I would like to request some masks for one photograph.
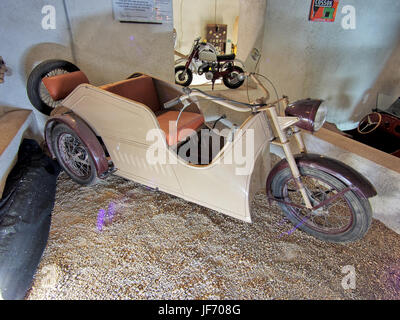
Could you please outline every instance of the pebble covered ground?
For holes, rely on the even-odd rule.
[[[293,226],[283,219],[283,214],[276,205],[270,206],[261,192],[256,195],[252,225],[162,192],[153,190],[114,175],[92,187],[83,187],[73,182],[64,172],[58,179],[56,200],[48,243],[27,299],[400,299],[400,236],[374,219],[370,230],[362,240],[345,245],[322,242],[298,230],[288,235]],[[97,228],[98,211],[103,209],[107,212],[108,206],[113,206],[114,213],[113,220],[104,226],[100,232]],[[355,268],[355,289],[346,287],[346,277],[349,265]]]

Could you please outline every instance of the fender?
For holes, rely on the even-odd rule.
[[[294,155],[296,162],[298,166],[306,166],[320,170],[338,178],[359,195],[365,198],[369,198],[377,195],[377,192],[373,185],[363,176],[358,172],[349,166],[337,160],[317,154],[307,153]],[[285,158],[276,164],[269,174],[267,181],[267,193],[269,197],[273,198],[271,187],[273,178],[279,171],[289,167],[289,165]]]
[[[107,172],[108,168],[108,161],[106,157],[105,153],[99,141],[94,133],[82,118],[70,111],[66,113],[58,114],[53,116],[46,122],[45,129],[45,137],[46,143],[48,147],[53,158],[55,158],[55,154],[51,144],[51,133],[52,129],[56,123],[62,123],[66,125],[71,129],[72,129],[82,142],[87,148],[94,161],[98,177],[101,178],[103,174]]]

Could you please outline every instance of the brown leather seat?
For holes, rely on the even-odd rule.
[[[178,126],[176,126],[176,121],[179,115],[179,111],[167,111],[157,117],[160,127],[164,132],[166,136],[166,140],[169,146],[175,145],[179,142],[183,141],[195,131],[196,131],[204,124],[204,119],[202,115],[197,113],[191,112],[182,112],[178,122]]]
[[[205,121],[201,114],[192,112],[183,112],[179,120],[177,128],[175,123],[178,117],[179,111],[163,110],[158,99],[158,95],[152,78],[146,75],[142,75],[142,76],[113,83],[102,86],[100,88],[138,102],[142,103],[150,108],[157,116],[160,127],[165,133],[167,142],[169,146],[175,145],[179,142],[185,140],[193,131],[192,130],[197,131]]]
[[[68,95],[79,85],[83,83],[89,83],[89,81],[85,74],[81,71],[74,71],[76,72],[67,73],[54,76],[50,77],[43,77],[42,81],[49,93],[53,100],[57,101],[63,99]]]
[[[161,106],[159,101],[157,92],[154,85],[153,80],[151,77],[144,75],[142,76],[113,83],[101,86],[100,88],[113,93],[132,100],[142,103],[150,108],[154,112],[161,111]]]
[[[198,130],[205,120],[201,114],[190,112],[183,112],[179,120],[177,129],[175,123],[178,117],[179,111],[169,111],[163,112],[153,80],[150,76],[144,75],[141,76],[101,86],[100,88],[107,91],[143,104],[149,107],[157,116],[159,122],[160,128],[164,131],[168,145],[174,145],[188,137],[192,131],[184,129]],[[88,83],[86,76],[80,71],[70,73],[47,78],[42,80],[54,100],[63,99],[78,85],[82,83]]]

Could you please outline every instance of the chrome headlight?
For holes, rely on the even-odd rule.
[[[308,99],[302,99],[288,105],[288,106],[285,110],[285,114],[288,116],[292,116],[297,117],[300,119],[295,125],[298,127],[311,132],[318,131],[322,126],[326,120],[327,108],[322,104],[322,100]]]

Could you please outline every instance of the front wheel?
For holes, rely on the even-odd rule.
[[[372,220],[372,210],[368,200],[349,190],[328,204],[314,211],[299,208],[283,203],[277,202],[288,219],[297,227],[315,237],[325,241],[336,242],[347,242],[354,241],[363,237],[368,230]],[[304,166],[299,168],[304,186],[313,206],[315,206],[343,190],[346,186],[340,179],[318,169]],[[278,172],[273,179],[271,186],[274,197],[282,200],[287,203],[291,203],[304,206],[304,202],[300,193],[297,189],[290,168],[285,168]]]
[[[232,71],[225,76],[223,78],[223,82],[225,86],[231,89],[235,89],[240,87],[244,82],[244,80],[240,80],[239,75],[244,73],[243,69],[237,66],[233,66]]]
[[[182,65],[180,66],[175,67],[175,83],[182,86],[188,86],[191,84],[193,77],[192,71],[188,68],[189,69],[184,68],[186,67]]]
[[[57,124],[53,129],[51,133],[51,144],[57,159],[59,163],[69,176],[76,182],[83,185],[92,185],[98,181],[96,168],[92,157],[87,147],[82,142],[73,130],[64,124]]]

